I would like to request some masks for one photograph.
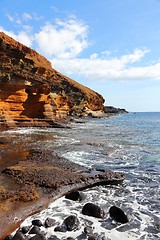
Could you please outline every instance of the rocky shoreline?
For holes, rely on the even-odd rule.
[[[0,75],[0,130],[11,129],[18,127],[61,128],[69,127],[65,124],[73,117],[91,117],[95,118],[108,117],[124,112],[119,109],[104,107],[104,98],[98,93],[61,74],[52,67],[50,62],[34,50],[27,47],[8,36],[4,33],[0,31],[0,54],[1,58]],[[0,230],[0,240],[15,229],[19,224],[23,220],[28,216],[46,207],[50,201],[58,198],[71,191],[82,189],[101,184],[108,184],[117,183],[123,181],[124,177],[122,173],[86,168],[62,158],[61,158],[51,151],[48,150],[38,151],[34,149],[25,149],[26,143],[13,144],[15,139],[7,138],[0,139],[0,150],[2,150],[2,156],[0,156],[0,215],[1,219]],[[7,154],[4,153],[7,148]]]
[[[62,218],[62,222],[60,223],[57,222],[54,217],[55,213],[53,209],[52,212],[53,216],[47,215],[49,216],[42,217],[38,216],[34,216],[34,218],[30,218],[28,221],[23,223],[12,235],[8,235],[4,240],[12,240],[23,239],[30,240],[28,239],[35,240],[58,240],[62,239],[73,240],[77,239],[98,240],[106,240],[105,234],[97,231],[95,233],[95,227],[91,224],[93,224],[92,220],[88,221],[84,219],[86,215],[92,219],[96,219],[102,223],[106,224],[107,221],[114,221],[118,224],[127,224],[129,221],[128,217],[123,210],[116,206],[111,206],[108,211],[108,213],[98,205],[91,202],[84,203],[86,197],[84,193],[80,191],[73,191],[65,196],[70,202],[74,207],[74,202],[81,202],[81,206],[80,213],[82,217],[72,213],[68,213],[68,215]],[[74,237],[76,231],[79,236]],[[58,233],[61,237],[57,237]],[[109,215],[109,220],[107,216],[107,215]]]
[[[47,206],[52,198],[52,201],[68,193],[76,190],[83,189],[97,185],[118,183],[123,181],[124,177],[122,173],[87,168],[59,157],[55,154],[47,150],[46,152],[34,151],[27,156],[24,161],[18,161],[15,165],[7,167],[1,171],[1,175],[13,182],[13,188],[7,190],[6,186],[1,186],[1,194],[0,198],[1,206],[1,226],[0,239],[4,239],[4,237],[16,229],[22,220],[36,212],[38,212]]]
[[[83,115],[79,116],[75,113],[75,115],[73,116],[69,116],[63,119],[56,120],[42,119],[37,118],[31,119],[18,119],[15,121],[14,119],[14,125],[11,118],[6,121],[5,119],[0,119],[0,130],[4,130],[17,127],[31,127],[50,128],[65,128],[69,126],[67,125],[70,121],[73,122],[83,122],[90,117],[93,118],[107,118],[115,116],[121,114],[127,114],[128,112],[127,110],[119,108],[116,108],[112,106],[105,106],[103,110],[94,111],[90,109],[85,109],[85,112],[84,110]]]

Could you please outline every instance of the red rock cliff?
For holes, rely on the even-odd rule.
[[[2,32],[0,32],[0,122],[7,125],[15,125],[19,124],[24,125],[33,123],[35,120],[43,125],[49,124],[56,119],[63,118],[69,115],[75,114],[79,115],[83,114],[87,107],[93,111],[102,110],[105,108],[103,107],[104,100],[102,96],[88,88],[65,76],[53,69],[49,61],[35,51],[27,47],[16,41]]]

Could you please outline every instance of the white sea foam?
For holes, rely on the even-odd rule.
[[[19,128],[12,130],[8,130],[3,133],[7,135],[8,134],[30,134],[35,131],[35,129],[29,128]]]
[[[16,134],[22,135],[26,134],[25,135],[34,133],[35,132],[44,133],[42,132],[46,133],[47,131],[49,132],[50,132],[49,128],[48,131],[47,129],[33,128],[16,128],[14,129],[8,130],[3,132],[3,134],[11,134],[9,135]]]
[[[140,240],[156,240],[160,239],[159,228],[159,193],[159,159],[160,154],[158,141],[160,134],[153,126],[157,124],[159,130],[159,123],[150,124],[146,118],[138,118],[138,115],[134,115],[132,120],[129,114],[128,119],[124,116],[118,117],[118,122],[115,118],[100,120],[96,120],[82,124],[73,124],[72,131],[66,129],[50,130],[50,134],[57,138],[53,140],[42,141],[43,147],[52,149],[52,143],[54,151],[55,147],[58,154],[72,161],[86,166],[99,167],[113,170],[122,171],[126,174],[126,179],[123,186],[113,186],[92,188],[84,191],[87,197],[85,202],[77,203],[61,198],[50,205],[49,208],[39,214],[28,219],[22,224],[26,225],[30,225],[31,219],[40,217],[43,221],[48,217],[54,218],[58,225],[62,223],[65,217],[74,214],[80,219],[80,229],[74,232],[60,233],[54,232],[54,227],[47,229],[43,229],[47,236],[56,235],[61,239],[65,239],[69,236],[76,237],[82,234],[85,224],[91,224],[94,228],[94,232],[105,236],[107,240],[111,239],[115,240],[123,238],[123,240],[133,239]],[[108,216],[102,221],[99,219],[83,216],[81,212],[83,204],[90,201],[99,205],[108,213],[109,206],[114,205],[122,208],[127,214],[130,220],[128,224],[121,225],[114,222]],[[79,236],[78,240],[83,239]],[[137,116],[137,122],[135,119]],[[153,137],[150,133],[153,133]]]
[[[90,158],[91,154],[87,152],[83,151],[70,151],[68,152],[64,152],[66,153],[62,154],[62,157],[66,157],[65,158],[76,163],[78,163],[85,166],[90,165],[91,165],[91,160]]]
[[[66,145],[68,143],[72,145],[73,144],[81,142],[80,141],[73,138],[67,137],[62,137],[62,136],[58,138],[56,142],[57,145],[60,146]]]
[[[71,237],[81,239],[85,239],[83,238],[84,232],[84,227],[91,225],[94,233],[102,237],[103,236],[107,239],[111,239],[118,240],[122,238],[124,240],[132,239],[135,240],[140,239],[144,239],[149,240],[155,238],[150,238],[146,231],[145,232],[146,227],[152,224],[152,217],[147,214],[148,209],[137,201],[135,196],[132,191],[130,187],[127,188],[129,194],[133,194],[131,201],[127,203],[127,196],[122,194],[122,196],[118,195],[118,191],[121,191],[121,187],[108,187],[110,188],[102,187],[97,187],[83,191],[86,197],[86,198],[83,202],[75,202],[68,200],[63,197],[50,204],[48,208],[40,213],[35,215],[28,218],[23,222],[21,226],[30,226],[33,219],[40,219],[44,223],[45,219],[48,217],[52,218],[56,221],[56,225],[52,227],[48,228],[41,227],[41,230],[45,233],[47,238],[52,235],[56,235],[60,239],[66,239],[67,237]],[[64,219],[70,215],[74,215],[77,216],[80,222],[80,227],[77,231],[67,232],[66,233],[54,232],[54,227],[62,224]],[[104,220],[83,215],[81,211],[83,206],[87,202],[92,202],[99,205],[105,211],[106,215]],[[108,214],[108,211],[111,205],[117,205],[122,208],[126,211],[130,221],[126,224],[119,224],[111,220]],[[128,211],[132,208],[131,212]],[[158,233],[156,239],[158,239]]]

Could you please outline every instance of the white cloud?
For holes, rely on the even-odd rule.
[[[4,29],[4,28],[0,26],[0,32],[3,32],[9,36],[13,38],[19,42],[29,47],[33,46],[32,45],[33,39],[33,37],[29,36],[29,34],[27,32],[23,31],[18,32],[18,34],[16,34],[12,31],[8,31]]]
[[[24,12],[26,13],[23,13],[22,17],[24,21],[26,21],[27,23],[27,21],[32,19],[33,17],[32,18],[31,14]]]
[[[96,59],[98,58],[98,54],[96,53],[94,53],[90,55],[90,59],[93,59],[91,60]]]
[[[135,49],[133,53],[127,54],[120,57],[107,59],[102,56],[102,57],[95,53],[91,55],[89,59],[77,59],[79,58],[71,59],[52,59],[52,63],[53,67],[67,75],[79,74],[84,78],[91,80],[104,81],[110,80],[111,81],[119,80],[123,81],[138,80],[160,80],[160,63],[156,63],[152,65],[140,67],[134,67],[133,64],[141,60],[145,55],[149,51],[146,49]]]
[[[11,15],[7,14],[6,13],[6,17],[10,20],[8,21],[14,22],[14,19]]]
[[[6,15],[6,16],[8,19],[8,20],[17,25],[23,25],[23,24],[28,22],[32,20],[36,20],[37,21],[43,18],[41,17],[43,16],[39,16],[35,13],[30,13],[24,12],[23,14],[19,14],[15,13],[15,14],[11,16],[8,12]]]
[[[126,55],[122,56],[121,59],[124,64],[127,63],[133,63],[138,61],[148,52],[150,51],[147,49],[141,50],[143,49],[135,49],[133,53]]]
[[[7,13],[6,16],[9,20],[10,21],[13,23],[17,24],[18,25],[22,24],[22,18],[23,20],[22,16],[18,15],[20,14],[14,14],[16,15],[12,16],[11,15]]]
[[[87,38],[88,26],[83,23],[75,18],[71,18],[65,21],[62,21],[58,19],[57,19],[55,24],[54,25],[48,22],[41,29],[41,31],[36,34],[35,35],[35,41],[38,46],[37,50],[43,54],[47,57],[53,58],[53,57],[61,59],[66,58],[74,58],[81,53],[84,49],[88,47],[89,43]]]
[[[39,15],[35,12],[33,12],[32,16],[33,20],[38,21],[43,19],[44,17],[45,16]]]
[[[32,46],[33,38],[32,37],[28,35],[29,34],[24,31],[20,31],[22,32],[19,32],[17,36],[17,40],[27,46],[30,47]]]
[[[28,25],[21,25],[21,30],[16,34],[11,31],[7,31],[2,27],[0,27],[0,31],[4,32],[18,41],[30,47],[34,47],[40,53],[51,60],[53,67],[64,74],[72,76],[79,75],[83,78],[99,81],[116,81],[152,80],[160,80],[160,62],[155,63],[147,66],[142,66],[136,67],[149,51],[148,49],[135,49],[133,52],[125,54],[119,57],[113,57],[111,51],[104,51],[101,53],[93,53],[87,58],[79,58],[79,56],[90,44],[88,38],[88,26],[74,16],[69,16],[71,17],[64,21],[56,18],[55,24],[48,22],[44,24],[38,32],[33,32],[32,26]],[[34,15],[25,13],[22,16],[23,21],[36,20]],[[15,18],[8,16],[11,22],[15,22]]]
[[[52,6],[51,9],[52,9],[54,13],[67,14],[67,16],[69,12],[65,10],[60,9],[56,6]]]

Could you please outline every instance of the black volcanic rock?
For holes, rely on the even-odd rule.
[[[129,221],[127,216],[124,212],[123,210],[118,207],[114,206],[112,206],[111,208],[110,206],[109,213],[111,218],[116,221],[125,224],[123,223],[127,223]]]
[[[68,231],[70,231],[77,230],[79,226],[80,223],[79,222],[78,218],[76,216],[72,215],[68,217],[64,220],[64,223]]]
[[[65,198],[75,201],[80,201],[84,198],[84,194],[78,191],[74,191],[72,192],[71,192],[65,195]]]
[[[82,213],[82,214],[98,218],[104,218],[105,214],[103,210],[98,206],[92,203],[87,203],[83,206]]]
[[[54,226],[56,222],[54,219],[48,217],[45,221],[44,226],[47,228]]]
[[[37,234],[28,240],[47,240],[43,234],[39,233]]]
[[[33,225],[41,227],[43,225],[41,221],[42,220],[36,219],[35,218],[32,222],[32,226]]]
[[[54,231],[57,232],[66,232],[68,230],[63,226],[62,225],[60,226],[55,227]]]
[[[26,240],[26,236],[20,231],[18,230],[13,237],[12,240]]]
[[[29,234],[36,234],[40,233],[40,227],[38,226],[33,226],[29,232]]]

